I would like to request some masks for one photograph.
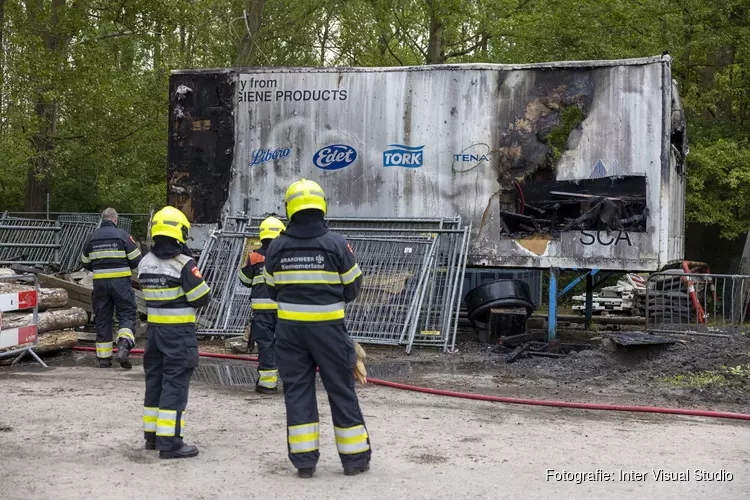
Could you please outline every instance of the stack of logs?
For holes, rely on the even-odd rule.
[[[86,325],[88,321],[88,314],[84,309],[77,307],[68,307],[68,294],[66,290],[61,288],[41,288],[38,297],[38,327],[39,341],[35,352],[42,354],[72,348],[78,343],[77,333],[71,329],[78,328]],[[8,329],[17,328],[33,324],[33,313],[29,311],[5,312],[2,317],[2,329]],[[5,280],[0,282],[0,294],[14,293],[32,290],[34,287]],[[0,269],[0,275],[7,275],[13,273],[4,273],[5,269]]]

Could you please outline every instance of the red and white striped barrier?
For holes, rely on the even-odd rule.
[[[32,349],[38,345],[38,325],[36,324],[38,316],[38,299],[37,290],[6,294],[0,294],[0,349],[6,350],[0,353],[0,357],[4,357],[18,354],[13,364],[20,360],[25,354],[29,353],[41,364],[45,367],[47,366]],[[3,329],[3,312],[24,310],[33,309],[35,324],[16,328]],[[30,275],[23,276],[12,276],[0,278],[0,280],[8,279],[33,281],[34,287],[38,290],[38,282],[36,276]]]

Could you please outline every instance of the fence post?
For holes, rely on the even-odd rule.
[[[553,341],[556,337],[557,306],[557,300],[558,296],[557,291],[557,282],[559,274],[559,269],[555,268],[551,268],[550,271],[549,298],[548,329],[547,341]]]

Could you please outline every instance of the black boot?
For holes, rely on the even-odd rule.
[[[145,443],[145,449],[148,450],[155,450],[156,448],[156,441],[154,440],[146,440]]]
[[[312,478],[316,468],[314,467],[311,468],[299,468],[298,471],[298,477],[303,478]]]
[[[123,369],[132,369],[132,364],[129,359],[129,354],[131,347],[128,341],[122,338],[118,343],[118,347],[117,360],[120,364]]]
[[[182,447],[178,450],[170,451],[161,450],[159,454],[159,458],[162,459],[185,458],[194,457],[198,455],[199,451],[197,447],[192,445],[188,445],[183,443]]]
[[[369,462],[365,464],[365,465],[357,467],[344,467],[344,474],[348,476],[352,476],[368,471],[370,466],[369,467]]]
[[[110,359],[99,359],[99,367],[102,368],[110,368],[112,364]]]
[[[274,394],[278,393],[278,388],[272,388],[264,387],[256,384],[255,391],[262,394]]]

